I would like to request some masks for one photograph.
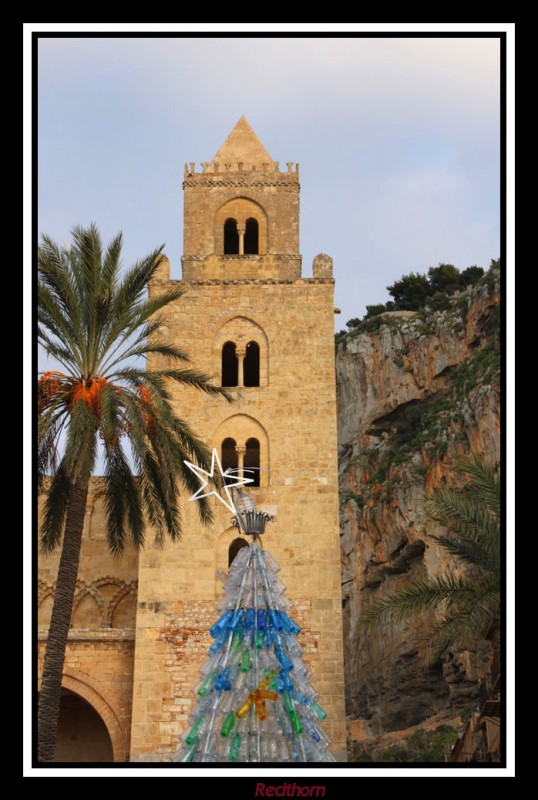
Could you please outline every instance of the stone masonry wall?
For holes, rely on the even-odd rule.
[[[99,495],[101,480],[97,478],[91,481],[81,552],[80,567],[64,670],[63,686],[79,695],[91,705],[104,721],[111,738],[115,762],[129,759],[134,658],[134,643],[138,566],[138,552],[128,545],[123,556],[115,558],[108,551],[103,501]],[[39,677],[41,673],[60,553],[59,549],[49,555],[39,552],[38,569],[38,607]]]
[[[180,413],[209,445],[219,447],[223,439],[232,433],[238,443],[260,429],[262,486],[250,490],[258,506],[277,516],[277,521],[269,526],[263,542],[283,568],[281,574],[289,599],[302,609],[305,633],[301,634],[313,672],[312,681],[328,714],[325,727],[338,758],[345,758],[345,732],[339,538],[332,280],[265,281],[262,274],[257,282],[184,282],[185,295],[168,310],[165,334],[188,351],[198,367],[220,382],[213,346],[222,326],[246,318],[263,330],[269,348],[267,385],[233,390],[234,402],[202,396],[193,389],[171,386],[173,400]],[[131,759],[140,761],[161,760],[177,749],[178,740],[195,697],[192,689],[199,680],[198,671],[207,655],[207,629],[216,617],[215,607],[222,590],[214,572],[228,569],[228,547],[238,534],[230,525],[230,512],[213,498],[215,520],[212,528],[201,527],[193,504],[183,503],[183,535],[180,543],[166,543],[161,551],[148,548],[140,556]],[[152,292],[166,290],[168,282],[155,283]],[[183,619],[188,634],[178,632]]]

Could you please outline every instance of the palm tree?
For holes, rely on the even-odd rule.
[[[189,357],[179,348],[160,339],[161,310],[181,297],[181,288],[169,288],[157,296],[147,298],[148,285],[163,259],[160,247],[120,276],[121,233],[113,239],[104,252],[97,227],[73,228],[73,246],[63,248],[44,235],[38,254],[38,340],[48,355],[58,362],[63,371],[44,372],[38,383],[38,461],[40,486],[45,475],[51,475],[40,534],[40,546],[47,552],[63,543],[44,663],[38,715],[38,761],[47,762],[54,758],[63,665],[76,583],[89,482],[101,446],[105,466],[104,487],[108,544],[113,554],[121,553],[128,535],[136,546],[143,546],[147,519],[160,543],[166,533],[174,540],[181,536],[178,483],[193,493],[198,488],[196,476],[183,464],[185,458],[209,469],[209,451],[187,424],[173,414],[168,388],[172,382],[189,385],[209,394],[229,398],[225,391],[210,384],[207,376],[185,365]],[[164,364],[161,369],[146,369],[136,361],[147,356]],[[211,510],[204,499],[197,506],[203,523],[211,522]]]
[[[434,576],[413,583],[406,588],[373,603],[362,616],[361,625],[372,628],[382,620],[400,620],[427,608],[440,608],[440,619],[429,636],[430,652],[439,655],[449,647],[472,647],[487,634],[498,613],[501,587],[500,572],[500,477],[496,470],[475,456],[469,460],[457,462],[457,470],[472,479],[463,490],[436,490],[425,504],[427,518],[447,530],[445,534],[429,537],[469,567],[466,575],[457,577],[449,574]]]

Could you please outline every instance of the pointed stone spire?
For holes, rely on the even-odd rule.
[[[236,172],[241,162],[245,167],[260,166],[265,163],[273,165],[273,160],[244,116],[241,117],[234,128],[212,160],[213,165],[217,163],[221,172],[225,171],[227,164],[232,164],[231,170]]]

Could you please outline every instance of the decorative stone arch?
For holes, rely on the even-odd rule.
[[[137,597],[137,581],[132,581],[127,584],[123,582],[119,589],[113,596],[108,604],[107,613],[107,622],[112,627],[115,612],[121,602],[127,597],[131,596],[136,604]]]
[[[229,200],[220,207],[215,215],[214,240],[216,254],[224,254],[224,225],[228,219],[235,219],[238,226],[245,226],[242,230],[246,229],[247,220],[252,219],[258,223],[258,255],[265,255],[268,251],[268,226],[267,215],[263,207],[254,200],[241,196]]]
[[[99,614],[99,623],[98,627],[106,627],[106,614],[105,603],[101,595],[95,585],[91,584],[89,585],[84,585],[76,594],[74,599],[71,626],[73,627],[73,621],[81,603],[87,597],[91,597],[94,601],[97,607]]]
[[[44,599],[51,594],[54,595],[54,584],[47,584],[44,580],[38,579],[38,586],[37,592],[38,608]]]
[[[230,438],[235,440],[239,448],[246,447],[246,442],[250,439],[257,439],[260,445],[260,487],[267,487],[270,483],[270,457],[269,438],[266,430],[259,421],[247,414],[235,414],[222,421],[213,434],[212,440],[219,453],[223,439]]]
[[[98,589],[104,586],[114,585],[120,589],[126,586],[126,583],[122,579],[111,576],[104,576],[104,577],[97,579],[92,582],[92,586]]]
[[[38,584],[37,601],[38,599],[38,627],[47,628],[50,624],[50,618],[43,618],[43,615],[47,613],[47,608],[43,609],[43,606],[48,599],[52,599],[49,607],[52,614],[52,606],[54,601],[55,591],[55,584],[50,585],[39,579]]]
[[[62,679],[62,686],[78,695],[88,703],[96,712],[100,716],[106,727],[111,740],[114,762],[123,762],[127,760],[127,754],[124,734],[117,714],[114,710],[112,699],[99,683],[88,675],[71,668],[64,668]],[[39,690],[41,687],[41,676],[39,682]]]
[[[214,339],[212,351],[213,373],[219,376],[219,383],[222,377],[222,355],[223,347],[229,342],[235,343],[237,353],[246,353],[247,345],[251,342],[255,342],[259,348],[259,387],[266,387],[269,382],[269,345],[268,338],[263,328],[256,322],[248,317],[240,316],[233,316],[224,322],[219,329]],[[248,389],[257,387],[245,387]]]
[[[117,604],[130,589],[130,584],[119,578],[112,576],[104,576],[91,582],[91,587],[96,593],[96,598],[99,597],[102,602],[102,627],[111,627],[112,617]],[[115,587],[113,594],[106,597],[106,592],[101,591],[109,587]],[[121,598],[117,596],[121,594]]]

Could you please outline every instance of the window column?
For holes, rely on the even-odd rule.
[[[243,478],[244,461],[244,457],[246,452],[246,446],[236,446],[235,451],[237,455],[238,464],[237,465],[238,472],[237,473],[238,477]]]
[[[235,354],[237,359],[238,365],[238,379],[237,383],[238,387],[244,387],[244,362],[246,355],[246,348],[241,349],[236,346]]]
[[[239,238],[239,255],[244,255],[244,239],[246,227],[246,223],[237,223],[237,230]]]

